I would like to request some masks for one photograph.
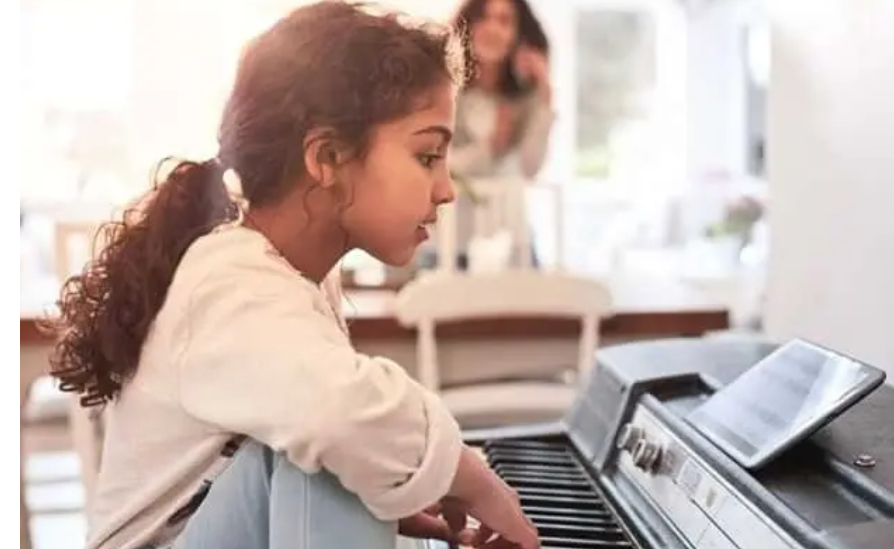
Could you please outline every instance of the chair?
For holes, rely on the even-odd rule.
[[[78,397],[48,389],[48,377],[36,380],[32,386],[22,412],[23,426],[61,422],[66,422],[73,448],[81,464],[81,477],[88,505],[98,476],[102,442],[102,429],[100,413],[96,408],[86,409],[79,406]],[[98,249],[101,244],[96,238],[98,225],[86,222],[57,222],[55,229],[55,268],[60,284],[81,268]]]
[[[404,287],[396,298],[396,316],[402,325],[417,328],[417,376],[422,385],[439,393],[464,428],[489,427],[525,422],[551,421],[560,418],[571,405],[577,392],[577,383],[591,371],[598,342],[599,320],[609,312],[611,299],[608,288],[596,279],[583,278],[557,272],[550,273],[527,270],[512,270],[495,273],[470,274],[437,272],[421,276]],[[542,370],[535,375],[517,372],[507,379],[507,372],[489,371],[485,364],[476,374],[476,379],[462,385],[442,386],[436,339],[436,326],[440,323],[489,318],[514,317],[578,318],[582,324],[573,381],[561,380],[560,375],[568,372],[568,365],[555,364],[552,376],[545,378]]]
[[[85,408],[80,405],[77,397],[71,396],[69,400],[69,422],[74,449],[81,463],[82,480],[88,504],[93,493],[98,476],[101,457],[103,428],[100,408]],[[103,245],[96,224],[84,222],[63,222],[56,225],[56,262],[57,270],[60,274],[60,282],[81,268],[91,257],[95,257]]]

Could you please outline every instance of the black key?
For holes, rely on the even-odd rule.
[[[528,495],[533,496],[556,497],[571,497],[575,498],[584,497],[598,498],[594,491],[587,486],[586,489],[574,488],[570,489],[546,487],[528,487],[520,486],[516,488],[516,492],[522,496]]]
[[[564,497],[536,495],[521,495],[520,499],[523,507],[527,505],[553,507],[573,508],[580,509],[603,509],[601,500],[595,497]]]
[[[623,530],[616,526],[605,528],[584,527],[576,526],[543,526],[537,525],[538,531],[541,537],[556,537],[608,541],[625,541],[625,536]]]
[[[578,518],[614,519],[607,509],[594,507],[582,509],[577,509],[546,506],[533,504],[523,506],[526,513],[535,514],[541,514],[549,516],[568,516]]]
[[[533,464],[508,464],[498,463],[491,466],[498,474],[504,471],[508,474],[510,473],[530,475],[536,478],[541,478],[546,479],[553,478],[576,479],[583,479],[585,478],[580,471],[572,468],[562,469]]]
[[[500,476],[511,486],[524,487],[540,487],[547,488],[552,487],[559,488],[587,490],[592,491],[592,485],[581,477],[559,477],[547,478],[539,475],[537,476],[518,474],[512,472],[508,472]]]
[[[536,525],[553,526],[569,525],[576,526],[602,528],[617,527],[617,523],[613,518],[608,516],[600,517],[588,516],[558,515],[546,513],[526,513],[529,519]]]
[[[609,549],[624,549],[632,547],[629,541],[624,540],[620,541],[604,540],[606,541],[596,540],[583,540],[571,538],[540,536],[541,549],[600,549],[604,548]]]

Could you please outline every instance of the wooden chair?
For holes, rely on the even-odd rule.
[[[22,411],[23,428],[30,425],[60,422],[66,424],[73,448],[79,459],[81,466],[81,476],[87,503],[89,503],[97,479],[101,453],[102,427],[99,409],[85,409],[79,405],[77,397],[56,391],[43,391],[37,395],[32,389]],[[86,222],[57,222],[55,229],[55,264],[57,276],[60,284],[80,269],[98,249],[101,243],[96,240],[98,225]],[[35,385],[42,383],[45,378],[37,381]]]
[[[102,441],[102,421],[100,408],[84,408],[80,406],[77,397],[70,396],[69,401],[69,422],[74,449],[80,460],[83,485],[88,505],[92,496],[98,476],[101,457]],[[56,266],[61,282],[75,272],[79,271],[87,261],[98,253],[103,244],[99,240],[97,224],[82,222],[63,222],[56,225]]]
[[[464,428],[488,427],[525,422],[551,421],[560,418],[571,405],[577,392],[578,381],[590,372],[595,362],[595,351],[598,345],[599,321],[610,312],[611,298],[608,289],[600,281],[557,272],[539,272],[527,270],[513,270],[496,273],[469,274],[438,272],[421,276],[403,288],[396,298],[396,314],[400,323],[417,329],[417,376],[423,385],[439,393]],[[537,373],[494,371],[485,364],[476,370],[476,378],[460,385],[441,386],[442,372],[439,368],[436,335],[437,324],[498,316],[538,316],[579,319],[581,324],[577,363],[573,367],[573,380],[562,380],[561,376],[570,370],[567,364],[547,365],[548,370],[538,369]]]
[[[44,377],[33,380],[23,380],[21,399],[21,430],[48,428],[66,431],[73,447],[81,463],[81,477],[88,506],[98,473],[101,444],[101,427],[96,411],[81,408],[75,397],[53,390],[45,390],[48,378]],[[83,222],[57,222],[55,229],[55,268],[60,284],[86,262],[93,252],[95,236],[98,228],[95,224]],[[22,492],[20,497],[21,547],[31,549],[30,525],[30,512],[24,498],[24,480],[25,448],[21,443],[20,470]]]

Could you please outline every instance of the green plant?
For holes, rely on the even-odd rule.
[[[706,228],[705,235],[713,238],[723,236],[740,236],[744,244],[748,239],[753,226],[763,215],[763,206],[756,198],[749,196],[740,196],[728,204],[722,218]]]

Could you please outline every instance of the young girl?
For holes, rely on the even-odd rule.
[[[444,158],[453,132],[454,92],[463,74],[451,34],[336,2],[325,2],[298,9],[248,44],[220,126],[218,157],[204,162],[180,162],[123,222],[105,226],[110,242],[85,272],[68,280],[60,298],[59,340],[51,364],[63,390],[80,393],[83,405],[107,404],[102,465],[90,515],[89,549],[206,548],[220,549],[394,547],[395,533],[497,547],[537,547],[537,533],[520,509],[516,495],[461,442],[459,428],[440,401],[389,360],[357,354],[349,342],[332,273],[347,250],[361,248],[389,265],[406,264],[436,218],[437,206],[454,198]],[[477,531],[466,530],[467,513],[483,524]],[[226,191],[224,179],[239,189],[235,198]]]

